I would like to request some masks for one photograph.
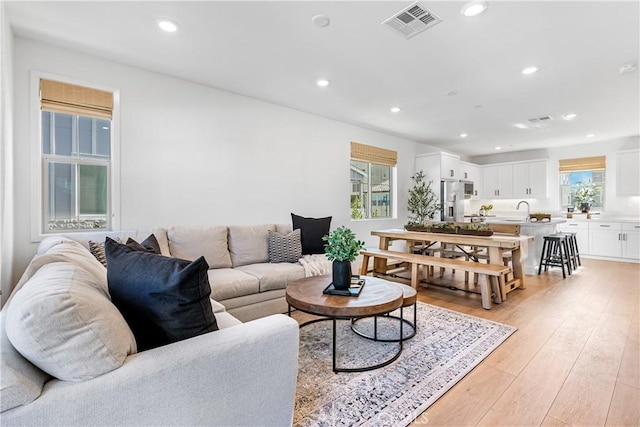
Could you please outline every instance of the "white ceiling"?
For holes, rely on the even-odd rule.
[[[292,1],[106,2],[86,1],[54,2],[5,1],[5,11],[16,34],[150,70],[395,135],[470,156],[496,153],[496,145],[505,152],[609,140],[640,135],[640,73],[619,74],[619,67],[626,63],[638,64],[640,53],[640,1],[491,1],[485,14],[470,19],[459,14],[464,1],[422,1],[423,5],[442,18],[443,22],[407,41],[380,23],[413,2],[409,1]],[[180,24],[180,30],[173,34],[162,33],[154,23],[160,17],[172,18]],[[310,18],[319,13],[329,17],[332,23],[326,28],[315,27]],[[554,119],[536,127],[527,119],[549,115]],[[528,65],[540,66],[540,72],[527,76],[520,73]],[[314,82],[321,77],[332,81],[328,88],[318,88]],[[560,115],[572,112],[579,114],[573,121],[563,121]],[[529,129],[517,129],[515,123],[530,124]],[[400,106],[401,113],[390,113],[391,106]],[[469,135],[465,140],[458,136],[463,132]]]

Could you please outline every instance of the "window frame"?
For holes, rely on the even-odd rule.
[[[350,201],[349,209],[350,213],[349,216],[351,221],[384,220],[395,219],[397,215],[396,207],[397,203],[396,190],[396,185],[397,167],[389,165],[362,160],[351,157],[350,159],[349,166],[350,174],[353,167],[353,162],[358,162],[367,164],[367,172],[370,178],[372,175],[371,173],[372,165],[387,167],[389,168],[389,216],[372,216],[373,206],[373,197],[372,186],[378,184],[372,184],[370,179],[368,180],[367,184],[369,191],[368,206],[363,206],[365,213],[365,217],[361,218],[354,218],[351,214],[352,206]],[[350,199],[353,194],[353,182],[350,178]]]
[[[38,242],[50,235],[75,232],[75,230],[61,230],[47,233],[44,222],[45,190],[44,181],[49,179],[45,176],[44,157],[42,143],[42,120],[40,94],[40,79],[59,81],[64,83],[98,89],[111,92],[113,96],[113,105],[110,134],[111,145],[110,149],[111,155],[108,171],[108,189],[107,202],[109,219],[108,217],[108,228],[100,231],[118,230],[120,226],[120,211],[121,207],[120,198],[120,116],[119,112],[120,100],[120,94],[118,89],[103,85],[40,71],[32,70],[30,74],[30,90],[29,94],[30,110],[29,145],[31,162],[30,167],[30,233],[32,242]],[[86,232],[92,230],[86,229],[78,229],[77,232]],[[74,163],[82,163],[84,159],[78,158]]]

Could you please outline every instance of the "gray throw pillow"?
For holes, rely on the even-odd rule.
[[[302,256],[301,233],[301,229],[297,229],[286,235],[270,230],[268,232],[269,262],[276,263],[288,262],[293,263],[297,262]]]

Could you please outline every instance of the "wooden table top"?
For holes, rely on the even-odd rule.
[[[513,236],[501,234],[495,234],[491,236],[482,236],[466,235],[409,231],[402,229],[389,229],[385,230],[377,230],[371,231],[371,235],[398,240],[427,241],[438,241],[446,243],[459,244],[471,246],[497,247],[501,248],[512,249],[518,248],[524,239],[530,239],[530,236]]]
[[[286,300],[291,306],[303,311],[317,315],[344,318],[370,316],[388,313],[402,306],[403,302],[403,291],[400,285],[381,279],[368,276],[364,277],[365,284],[360,294],[356,297],[329,295],[321,293],[330,284],[332,279],[330,275],[300,279],[289,284],[286,289]]]

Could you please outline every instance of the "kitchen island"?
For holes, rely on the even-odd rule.
[[[525,274],[533,275],[537,274],[541,256],[544,239],[542,238],[546,235],[556,233],[558,224],[567,222],[565,218],[554,217],[547,221],[525,221],[521,218],[495,217],[487,217],[484,222],[488,224],[516,224],[520,225],[520,234],[530,236],[534,238],[528,245],[528,255],[525,254],[526,259],[524,267]]]

